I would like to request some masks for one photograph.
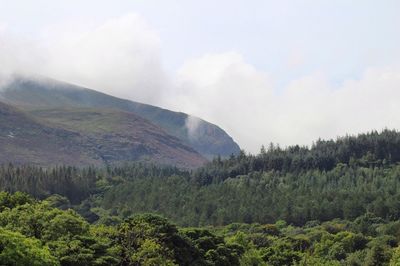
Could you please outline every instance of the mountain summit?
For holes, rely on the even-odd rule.
[[[230,136],[217,126],[198,118],[193,118],[186,114],[172,111],[149,105],[118,98],[93,90],[46,78],[30,78],[18,76],[0,90],[0,99],[3,109],[12,109],[15,114],[30,122],[25,124],[29,133],[29,124],[50,129],[46,131],[71,135],[70,143],[79,144],[76,151],[79,155],[90,153],[87,158],[91,162],[118,162],[147,159],[152,161],[187,167],[197,167],[207,160],[203,158],[211,158],[219,155],[223,157],[238,153],[240,149]],[[0,113],[2,121],[0,128],[5,134],[12,129],[13,121],[6,122],[7,117]],[[188,124],[191,120],[195,120],[196,126],[189,129]],[[66,140],[53,135],[49,138]],[[61,160],[62,163],[70,162]]]

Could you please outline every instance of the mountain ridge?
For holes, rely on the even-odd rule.
[[[120,110],[134,113],[148,120],[152,123],[160,127],[169,134],[176,137],[181,140],[187,145],[192,147],[206,158],[210,159],[216,156],[226,157],[240,152],[240,148],[228,134],[218,126],[196,117],[197,125],[195,132],[189,132],[186,124],[187,120],[190,116],[184,113],[171,111],[166,109],[154,106],[120,98],[79,86],[42,77],[29,78],[20,76],[15,76],[11,82],[0,91],[0,97],[6,102],[28,111],[43,108],[104,108]]]

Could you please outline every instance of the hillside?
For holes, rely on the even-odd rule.
[[[192,168],[204,164],[206,160],[193,149],[187,146],[176,138],[167,134],[161,129],[142,118],[131,113],[124,112],[89,109],[61,110],[51,110],[26,113],[8,105],[0,102],[0,163],[12,162],[19,164],[25,163],[42,165],[44,166],[66,164],[79,166],[113,164],[134,161],[146,161]]]
[[[53,128],[40,123],[30,116],[10,106],[0,102],[0,162],[3,163],[11,162],[19,164],[26,163],[44,165],[62,164],[99,165],[102,161],[89,152],[82,149],[81,144],[85,139],[77,133],[62,129]]]
[[[235,222],[245,222],[272,223],[281,219],[297,225],[303,225],[308,221],[317,220],[326,221],[338,218],[351,220],[359,216],[370,213],[383,219],[395,220],[400,218],[400,164],[400,132],[386,130],[384,131],[345,137],[335,140],[319,141],[311,148],[294,146],[283,149],[276,147],[271,147],[257,155],[248,155],[242,154],[226,159],[216,159],[193,171],[143,164],[132,164],[116,167],[74,171],[63,169],[47,172],[40,169],[24,168],[0,168],[0,186],[11,191],[18,190],[28,192],[41,199],[50,193],[57,193],[68,197],[72,201],[87,198],[79,209],[80,213],[86,217],[92,217],[94,211],[99,216],[108,212],[123,218],[135,213],[152,212],[162,214],[181,225],[222,225]],[[56,192],[53,187],[54,183],[63,185]],[[15,181],[11,183],[8,177],[11,173]],[[38,184],[33,189],[30,182]],[[91,183],[85,187],[81,184]]]
[[[182,141],[187,145],[193,148],[207,158],[212,158],[218,155],[225,157],[230,155],[239,153],[240,148],[227,133],[217,126],[200,119],[196,118],[198,125],[194,131],[189,132],[186,126],[186,122],[188,118],[187,114],[172,111],[149,105],[118,98],[92,90],[49,79],[41,78],[35,78],[17,77],[0,92],[0,97],[6,102],[26,110],[63,108],[63,110],[70,108],[85,108],[110,109],[133,113],[142,117],[148,120],[152,123],[160,127],[169,134],[176,137]]]

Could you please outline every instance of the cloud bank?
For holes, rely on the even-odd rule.
[[[128,15],[108,20],[100,25],[70,23],[58,25],[43,29],[41,37],[34,41],[13,37],[6,29],[0,30],[0,59],[2,63],[1,72],[6,73],[23,72],[39,74],[88,87],[117,96],[152,103],[156,103],[168,86],[168,80],[164,73],[161,62],[160,47],[160,41],[156,32],[147,25],[146,21],[139,15],[133,13]]]
[[[276,90],[272,79],[265,73],[259,71],[244,61],[240,54],[230,52],[223,54],[208,55],[192,60],[183,66],[178,76],[179,97],[176,106],[211,121],[215,121],[233,135],[247,149],[253,152],[258,151],[261,145],[270,142],[286,145],[299,144],[308,145],[319,138],[333,138],[347,134],[354,134],[375,129],[379,130],[385,128],[400,128],[400,117],[396,114],[400,113],[400,67],[368,68],[360,79],[348,80],[339,86],[331,86],[327,77],[320,73],[314,73],[293,81],[282,91]]]
[[[162,41],[155,30],[151,28],[141,16],[136,14],[130,14],[125,16],[109,20],[100,25],[88,25],[79,28],[69,25],[65,25],[44,29],[42,37],[35,40],[26,40],[7,31],[7,26],[0,23],[0,74],[4,77],[16,72],[40,74],[91,88],[117,96],[161,106],[191,114],[219,125],[229,133],[246,151],[257,152],[262,144],[273,142],[283,145],[300,144],[308,145],[318,138],[334,138],[341,135],[358,133],[374,129],[393,128],[400,128],[400,73],[400,67],[395,65],[365,69],[363,75],[357,79],[348,79],[340,85],[332,85],[327,74],[317,71],[292,81],[282,89],[277,89],[277,81],[269,73],[260,70],[248,62],[238,51],[228,51],[223,53],[209,54],[187,60],[176,73],[166,73],[162,63]],[[288,66],[299,66],[306,60],[302,54],[289,55]],[[196,130],[197,119],[188,119],[187,124],[189,130]]]

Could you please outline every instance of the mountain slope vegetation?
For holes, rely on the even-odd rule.
[[[107,109],[129,112],[140,116],[163,129],[167,133],[177,138],[209,159],[219,155],[224,157],[233,154],[238,154],[240,149],[233,139],[220,128],[199,118],[194,118],[196,121],[196,127],[189,131],[186,123],[189,116],[186,114],[172,111],[149,105],[118,98],[92,90],[46,78],[39,77],[31,78],[21,76],[17,76],[0,91],[0,99],[8,103],[29,111],[39,109],[53,109],[58,108],[67,109],[84,108]]]
[[[0,185],[8,191],[24,191],[41,198],[56,193],[65,196],[75,204],[82,202],[80,212],[83,216],[99,220],[105,212],[120,219],[139,212],[154,212],[164,215],[180,225],[223,225],[235,222],[245,222],[272,223],[281,219],[293,224],[302,225],[311,220],[327,221],[338,218],[351,220],[368,212],[383,219],[393,220],[400,219],[400,169],[399,162],[400,132],[386,130],[381,132],[374,132],[341,138],[335,141],[319,141],[311,148],[290,147],[283,149],[271,145],[269,150],[264,149],[257,155],[242,154],[225,159],[217,159],[195,170],[186,170],[143,163],[103,168],[84,168],[64,167],[43,170],[39,168],[8,166],[0,167]],[[350,154],[347,158],[341,154]]]
[[[2,163],[13,162],[19,164],[25,163],[42,165],[65,164],[94,165],[100,165],[100,161],[91,155],[89,151],[82,149],[81,143],[87,141],[77,133],[63,129],[51,127],[41,123],[31,116],[13,107],[0,102],[0,160]]]
[[[203,165],[207,161],[192,148],[187,146],[176,138],[167,134],[161,129],[136,115],[126,112],[89,109],[51,110],[27,113],[0,102],[0,162],[5,163],[11,162],[18,164],[34,164],[43,166],[66,165],[86,166],[90,165],[99,166],[107,164],[120,164],[125,162],[140,161],[156,162],[160,164],[167,164],[190,168]]]

